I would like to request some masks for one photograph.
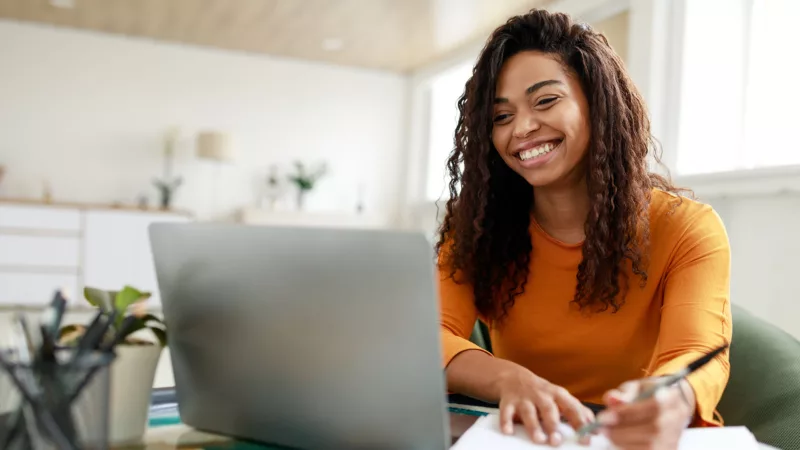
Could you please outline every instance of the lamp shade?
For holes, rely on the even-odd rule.
[[[197,134],[196,145],[196,154],[198,158],[222,162],[228,162],[234,159],[232,150],[230,146],[230,140],[228,135],[224,133],[213,131],[204,131]]]

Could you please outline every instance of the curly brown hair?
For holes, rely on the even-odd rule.
[[[531,249],[530,223],[534,197],[532,186],[505,164],[492,143],[493,103],[497,78],[505,61],[519,52],[533,50],[554,55],[579,81],[588,101],[591,123],[586,179],[591,205],[584,229],[583,258],[578,268],[576,292],[573,301],[582,309],[587,307],[596,312],[611,309],[616,312],[624,302],[628,270],[639,277],[642,287],[647,281],[649,234],[648,209],[652,188],[679,193],[667,178],[648,171],[648,154],[659,160],[644,101],[626,72],[623,63],[603,35],[563,14],[534,9],[527,14],[513,17],[493,32],[480,55],[458,103],[459,117],[455,133],[455,146],[447,162],[450,179],[446,213],[436,246],[440,267],[449,269],[450,278],[473,287],[476,308],[487,320],[499,320],[505,317],[518,295],[523,294],[528,277]]]

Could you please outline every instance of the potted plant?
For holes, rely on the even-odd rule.
[[[110,368],[109,440],[114,444],[139,442],[143,436],[146,429],[152,388],[156,369],[161,353],[167,342],[166,326],[160,318],[147,313],[143,304],[152,295],[127,285],[121,291],[109,291],[88,287],[84,289],[85,299],[93,306],[107,312],[116,312],[115,322],[109,331],[109,338],[118,331],[127,316],[136,316],[133,325],[124,331],[121,343],[115,347],[116,357]],[[60,330],[60,344],[68,346],[76,342],[86,328],[81,325],[67,325]],[[142,332],[151,332],[152,339],[146,339]]]
[[[311,171],[307,170],[304,164],[300,161],[296,161],[295,166],[296,172],[292,175],[289,176],[289,180],[293,182],[298,188],[297,206],[300,211],[304,208],[305,198],[306,194],[313,189],[319,179],[327,173],[327,166],[324,164],[320,165],[316,170]]]

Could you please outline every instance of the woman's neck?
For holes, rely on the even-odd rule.
[[[590,208],[590,204],[586,182],[583,180],[578,183],[568,186],[552,187],[554,188],[540,187],[534,189],[534,209],[533,213],[536,221],[549,235],[562,242],[570,244],[581,243],[585,237],[585,224]]]

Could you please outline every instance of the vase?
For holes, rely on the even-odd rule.
[[[159,203],[162,210],[168,210],[171,208],[174,194],[177,189],[182,183],[182,178],[179,177],[173,180],[154,180],[154,184],[158,190],[159,194]]]
[[[304,211],[305,207],[305,200],[308,190],[303,189],[299,189],[297,195],[297,207],[298,211]]]
[[[116,347],[117,356],[111,367],[109,442],[115,445],[135,444],[141,441],[146,431],[153,384],[156,370],[162,351],[161,345],[121,345]]]

